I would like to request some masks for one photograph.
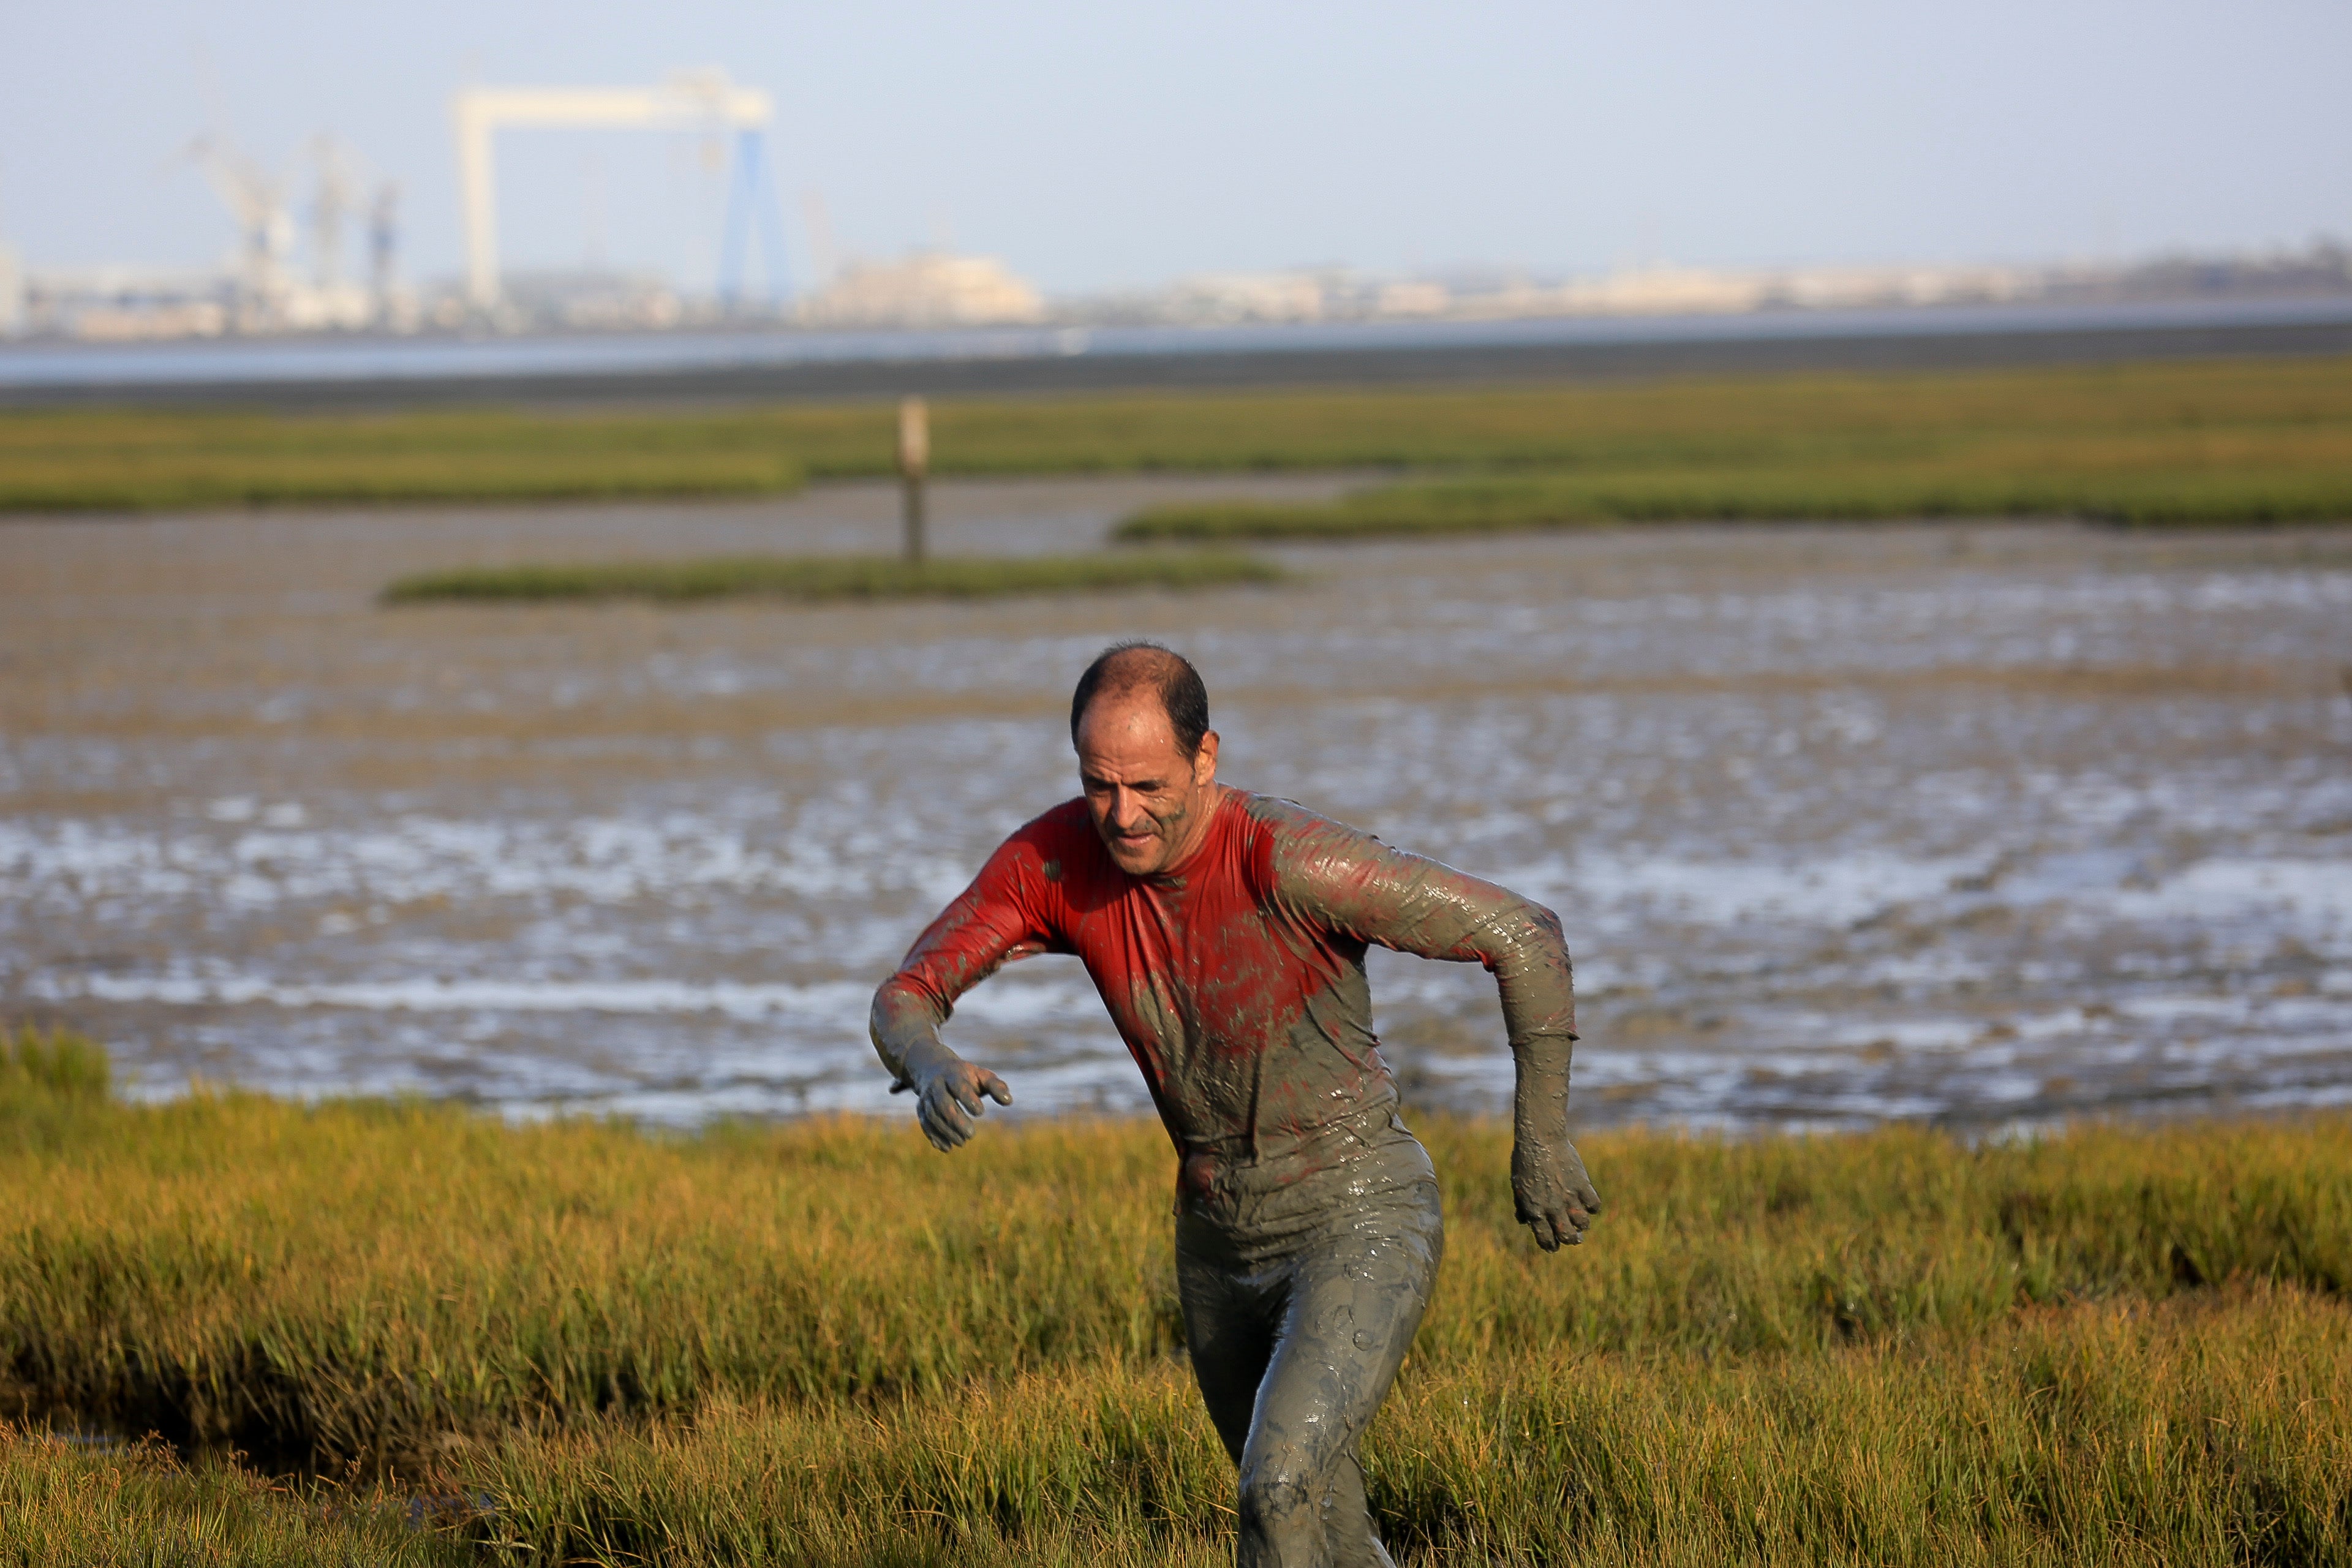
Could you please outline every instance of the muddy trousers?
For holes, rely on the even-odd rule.
[[[1192,1367],[1213,1424],[1239,1470],[1237,1568],[1390,1568],[1391,1561],[1374,1531],[1357,1456],[1357,1445],[1401,1366],[1426,1306],[1444,1246],[1437,1192],[1432,1180],[1332,1209],[1327,1220],[1278,1240],[1237,1237],[1192,1215],[1180,1214],[1176,1228],[1179,1285]]]

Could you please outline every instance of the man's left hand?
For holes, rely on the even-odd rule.
[[[1512,1184],[1517,1220],[1529,1226],[1538,1246],[1549,1253],[1564,1245],[1578,1245],[1602,1205],[1573,1145],[1564,1139],[1550,1146],[1533,1145],[1525,1138],[1515,1142],[1512,1163]]]

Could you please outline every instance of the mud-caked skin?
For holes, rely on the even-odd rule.
[[[1517,1214],[1545,1250],[1578,1242],[1601,1204],[1566,1133],[1574,1014],[1570,964],[1556,916],[1532,901],[1281,800],[1213,785],[1199,844],[1166,874],[1129,875],[1108,852],[1082,798],[1055,808],[1011,836],[877,993],[871,1031],[881,1059],[918,1096],[924,1131],[943,1150],[968,1140],[983,1095],[1011,1103],[1003,1081],[957,1057],[939,1037],[958,997],[1009,960],[1045,952],[1080,957],[1139,1068],[1178,1152],[1178,1273],[1194,1370],[1217,1429],[1241,1471],[1239,1562],[1244,1565],[1387,1563],[1366,1510],[1354,1447],[1401,1364],[1426,1303],[1443,1247],[1434,1176],[1425,1152],[1398,1120],[1396,1082],[1377,1047],[1364,964],[1369,945],[1482,964],[1496,974],[1517,1074],[1512,1180]]]

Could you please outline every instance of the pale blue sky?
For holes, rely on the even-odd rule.
[[[807,269],[803,192],[822,191],[845,252],[884,255],[944,235],[1062,292],[1146,286],[1189,272],[1341,261],[1378,272],[1483,262],[1546,272],[1594,270],[1645,254],[1697,265],[2040,258],[2262,247],[2352,233],[2352,10],[2343,0],[1680,4],[1107,3],[743,5],[710,0],[412,0],[399,5],[278,0],[0,0],[0,235],[36,267],[113,261],[199,265],[228,252],[234,230],[190,168],[170,166],[217,97],[229,132],[268,163],[287,163],[313,132],[331,128],[407,188],[406,260],[414,275],[454,272],[459,250],[446,97],[471,71],[487,83],[646,82],[668,68],[715,64],[778,98],[776,148],[793,264]],[[619,135],[535,132],[502,141],[502,231],[509,265],[578,265],[598,242],[590,190],[602,186],[602,254],[706,287],[714,265],[719,184],[688,144]]]

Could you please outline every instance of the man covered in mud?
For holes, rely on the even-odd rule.
[[[950,1050],[939,1034],[959,996],[1009,960],[1049,951],[1080,957],[1142,1073],[1179,1155],[1176,1235],[1179,1286],[1192,1366],[1213,1421],[1239,1470],[1240,1565],[1389,1564],[1368,1511],[1356,1445],[1398,1371],[1424,1310],[1443,1248],[1438,1192],[1430,1158],[1398,1117],[1398,1089],[1376,1046],[1365,969],[1368,945],[1483,964],[1496,975],[1517,1074],[1512,1182],[1518,1217],[1546,1251],[1579,1242],[1601,1205],[1567,1134],[1573,1007],[1570,958],[1555,915],[1531,901],[1280,800],[1219,784],[1204,686],[1189,661],[1158,645],[1128,643],[1106,650],[1077,682],[1070,719],[1084,793],[1016,831],[919,941],[874,999],[872,1038],[935,1146],[950,1151],[969,1140],[986,1099],[1013,1103],[1003,1079]]]

